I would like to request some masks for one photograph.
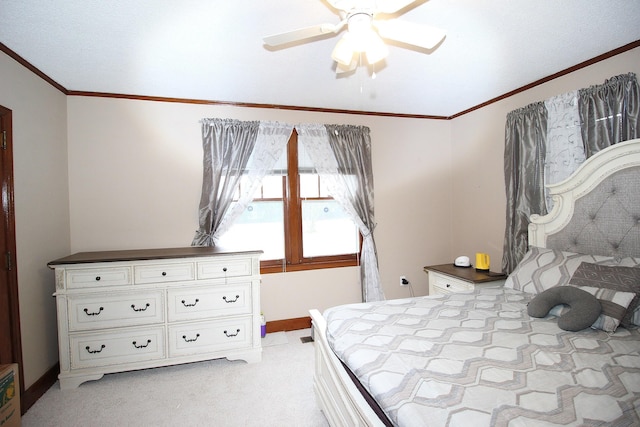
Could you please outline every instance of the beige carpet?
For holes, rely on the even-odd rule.
[[[314,343],[301,343],[300,337],[310,336],[310,329],[269,334],[263,339],[263,361],[255,364],[223,359],[162,368],[106,375],[99,381],[86,382],[76,389],[61,391],[57,383],[23,415],[22,423],[24,427],[39,426],[90,427],[113,426],[267,426],[325,427],[329,425],[316,404],[312,383],[314,356]]]

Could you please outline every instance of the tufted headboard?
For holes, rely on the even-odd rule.
[[[585,254],[603,255],[625,257],[640,257],[640,138],[610,146],[588,159],[573,175],[562,182],[548,186],[554,202],[554,208],[545,216],[532,215],[529,227],[529,245]]]

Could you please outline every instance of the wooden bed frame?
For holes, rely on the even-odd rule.
[[[554,201],[554,208],[545,216],[533,215],[529,229],[529,245],[547,248],[547,237],[557,233],[569,224],[574,212],[574,202],[587,194],[613,173],[631,167],[640,167],[640,138],[613,145],[590,158],[567,180],[549,187]],[[310,310],[315,344],[315,360],[314,387],[318,404],[332,427],[347,426],[383,426],[384,424],[361,394],[339,359],[335,355],[329,346],[326,336],[326,322],[319,310]]]

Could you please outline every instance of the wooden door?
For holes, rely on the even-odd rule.
[[[14,203],[12,133],[12,111],[0,106],[0,190],[1,196],[0,225],[0,364],[13,363],[19,363],[20,385],[22,394],[24,387],[21,345],[16,260],[15,224]]]

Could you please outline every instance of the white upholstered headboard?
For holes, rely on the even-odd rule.
[[[562,182],[548,186],[554,202],[554,207],[546,216],[532,215],[530,219],[529,232],[529,245],[557,249],[570,252],[623,257],[640,257],[640,139],[634,139],[611,146],[599,152],[585,161],[573,175]]]

